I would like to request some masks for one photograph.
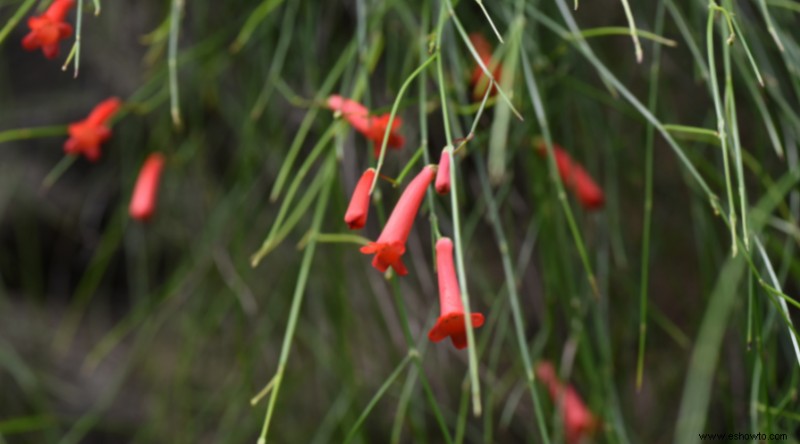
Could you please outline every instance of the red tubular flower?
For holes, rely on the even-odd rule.
[[[484,65],[491,70],[492,55],[493,51],[491,44],[479,33],[474,33],[469,35],[470,41]],[[490,79],[484,77],[484,72],[480,66],[476,64],[471,76],[470,84],[473,90],[473,100],[481,100],[490,86]],[[502,73],[502,66],[498,63],[496,67],[492,70],[492,75],[497,81]],[[497,93],[496,89],[493,89],[490,94],[493,95]]]
[[[553,151],[560,176],[565,185],[573,191],[584,208],[588,210],[594,210],[601,209],[604,204],[604,194],[602,190],[580,164],[574,162],[566,151],[561,147],[553,143]],[[537,143],[537,150],[540,155],[546,156],[547,152],[543,142]]]
[[[361,104],[355,101],[344,98],[338,95],[331,95],[326,102],[328,108],[341,114],[348,121],[352,127],[361,133],[369,140],[373,142],[375,157],[379,156],[382,142],[389,122],[390,114],[385,114],[377,116],[369,116],[369,110]],[[398,132],[402,124],[402,120],[399,116],[395,116],[392,125],[387,143],[388,148],[401,149],[405,142],[404,137]]]
[[[356,186],[347,209],[344,219],[351,230],[361,229],[365,226],[368,214],[370,196],[369,191],[375,176],[375,169],[369,168],[363,173]]]
[[[441,195],[449,194],[451,185],[450,180],[450,156],[445,148],[441,154],[435,182],[435,188],[437,193]]]
[[[59,50],[59,44],[60,40],[66,39],[72,34],[73,30],[72,26],[64,21],[67,13],[75,4],[74,0],[55,0],[45,12],[40,16],[36,16],[28,18],[28,25],[30,32],[22,39],[22,45],[24,49],[31,51],[41,48],[46,58],[51,59],[57,57]]]
[[[157,194],[160,178],[165,161],[163,154],[157,152],[149,155],[143,164],[136,182],[129,207],[129,214],[133,219],[143,221],[149,220],[155,210],[157,199]]]
[[[454,346],[458,349],[464,349],[467,345],[466,323],[460,290],[453,263],[453,243],[449,238],[443,237],[436,244],[439,293],[440,293],[440,316],[428,335],[429,339],[433,342],[439,342],[449,336]],[[474,329],[484,325],[484,316],[479,313],[471,313],[471,322]]]
[[[425,194],[427,188],[435,177],[435,166],[426,166],[407,186],[394,208],[379,238],[360,249],[363,254],[375,254],[372,265],[381,272],[385,272],[390,265],[400,277],[409,274],[401,259],[405,251],[405,245],[417,213]]]
[[[566,444],[579,444],[585,436],[592,435],[600,423],[588,409],[577,392],[571,386],[565,387],[558,378],[554,366],[549,362],[545,361],[538,364],[535,370],[537,377],[548,386],[549,393],[555,404],[561,402],[561,413],[564,425]]]
[[[74,155],[82,154],[89,160],[93,162],[97,161],[100,157],[100,145],[110,138],[111,134],[111,130],[106,126],[107,122],[119,108],[121,105],[121,101],[115,97],[106,100],[97,105],[85,120],[70,124],[68,129],[70,137],[64,144],[64,149],[67,154]]]

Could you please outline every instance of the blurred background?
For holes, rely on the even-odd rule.
[[[551,360],[601,423],[585,442],[634,443],[699,442],[698,433],[778,433],[798,442],[800,351],[792,340],[798,305],[800,190],[797,139],[800,134],[800,3],[790,0],[726,0],[711,9],[706,1],[630,2],[644,58],[638,63],[622,2],[512,1],[486,2],[487,13],[505,41],[501,44],[477,1],[187,1],[177,1],[101,2],[83,4],[79,76],[61,69],[74,39],[65,40],[55,61],[22,49],[27,17],[43,13],[48,1],[0,0],[0,443],[256,443],[268,412],[268,442],[563,442],[561,418],[545,386],[527,377],[536,361]],[[443,114],[457,143],[475,129],[456,157],[457,207],[448,196],[428,195],[407,244],[408,277],[382,276],[357,249],[366,239],[374,240],[405,185],[426,162],[435,163],[448,140]],[[474,335],[482,414],[475,417],[468,351],[426,340],[439,312],[431,220],[451,238],[457,213],[471,306],[488,320]],[[406,146],[387,152],[382,174],[402,182],[380,181],[365,230],[351,233],[341,219],[361,171],[376,164],[371,143],[323,106],[330,93],[355,98],[377,113],[389,113],[396,102]],[[114,95],[125,101],[99,162],[64,157],[67,124],[84,119],[95,104]],[[533,147],[540,136],[559,144],[593,176],[606,195],[603,209],[586,211],[568,189],[562,202],[552,166]],[[465,37],[480,32],[491,44],[504,70],[498,80],[510,101],[493,94],[484,107],[473,99],[469,81],[476,64]],[[147,154],[159,151],[167,156],[154,217],[147,223],[131,220],[127,213],[134,181]],[[175,38],[176,83],[169,86],[170,37]],[[645,220],[648,184],[652,184],[651,230]],[[266,254],[256,267],[250,259],[266,240]],[[175,99],[183,124],[173,124],[170,101]],[[271,392],[251,406],[251,399],[272,381]],[[433,55],[439,56],[416,76],[414,71]],[[732,258],[731,225],[739,242]]]

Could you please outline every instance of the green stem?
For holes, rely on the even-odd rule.
[[[170,110],[173,123],[176,129],[180,129],[182,125],[179,103],[179,90],[177,68],[178,41],[180,29],[181,16],[185,0],[172,0],[169,40],[168,43],[168,67],[169,71],[170,103]],[[76,72],[77,70],[77,55],[76,57]]]
[[[257,444],[265,444],[275,406],[280,389],[294,336],[312,263],[314,258],[317,242],[313,234],[309,244],[304,252],[298,277],[296,284],[280,354],[276,373],[274,377],[275,383],[272,390],[263,426]],[[332,152],[326,160],[323,173],[329,178],[330,186],[323,188],[315,209],[311,226],[311,233],[316,234],[320,229],[330,197],[330,192],[333,188],[335,156]]]
[[[649,124],[646,131],[645,164],[645,186],[642,246],[640,292],[640,311],[639,340],[636,373],[636,385],[637,391],[641,390],[643,378],[645,348],[646,344],[650,258],[650,247],[653,198],[653,185],[654,143],[655,129],[653,125]],[[657,104],[661,49],[659,45],[654,45],[653,52],[653,60],[650,72],[648,106],[649,111],[655,114]],[[655,33],[659,33],[663,31],[665,3],[660,1],[656,15]]]
[[[403,96],[413,80],[432,62],[438,59],[438,51],[427,59],[408,76],[399,90],[392,107],[381,146],[380,154],[377,162],[376,171],[370,190],[370,194],[372,193],[378,181],[380,172],[383,166],[387,146],[393,123],[401,100]]]
[[[0,45],[10,33],[16,26],[22,18],[33,6],[36,0],[25,0],[25,2],[19,6],[19,7],[12,17],[8,19],[5,26],[0,30]]]
[[[447,144],[447,155],[450,156],[451,202],[456,262],[462,302],[464,307],[464,316],[467,336],[470,382],[472,397],[473,415],[480,416],[481,412],[480,383],[478,375],[476,346],[471,316],[471,311],[463,256],[464,250],[461,236],[460,217],[460,209],[458,203],[457,165],[453,156],[453,140],[450,127],[442,62],[441,58],[437,58],[437,65],[438,87],[440,93],[441,109]],[[441,51],[441,39],[447,16],[447,10],[443,1],[442,4],[437,29],[436,45],[437,51]],[[451,8],[450,13],[455,17]]]
[[[714,52],[714,12],[717,8],[712,1],[709,6],[709,10],[706,33],[707,43],[708,70],[710,74],[711,92],[715,108],[717,120],[717,131],[721,146],[723,161],[723,166],[728,199],[731,241],[731,253],[732,257],[736,257],[737,251],[736,213],[734,203],[729,162],[729,150],[727,145],[726,124],[722,102],[719,93],[719,87],[717,77],[716,64]]]

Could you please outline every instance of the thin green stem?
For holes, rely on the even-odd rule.
[[[451,190],[450,195],[453,224],[455,252],[459,284],[464,311],[465,324],[467,336],[470,382],[472,397],[473,414],[480,417],[481,411],[480,383],[478,372],[476,346],[471,316],[471,311],[463,256],[464,252],[461,234],[460,211],[458,202],[457,165],[452,153],[453,141],[450,127],[444,76],[441,58],[437,58],[437,64],[438,87],[440,94],[440,98],[443,122],[447,144],[447,154],[450,158],[451,169],[450,167]],[[447,9],[442,1],[437,29],[436,44],[437,51],[441,51],[441,40],[447,16]],[[450,12],[455,17],[451,7]]]
[[[283,202],[268,234],[259,249],[251,257],[251,266],[256,267],[261,261],[274,247],[275,238],[278,238],[279,229],[283,227],[283,222],[291,205],[293,199],[303,180],[313,165],[315,160],[320,156],[338,129],[342,127],[341,122],[334,122],[320,138],[317,143],[298,170]]]
[[[14,15],[9,18],[5,25],[0,31],[0,44],[2,44],[5,39],[16,26],[27,12],[32,8],[36,0],[25,0],[25,2],[21,4],[14,14]]]
[[[278,199],[285,183],[291,173],[294,162],[299,154],[304,142],[314,123],[319,110],[319,107],[312,107],[306,114],[287,153],[279,171],[270,195],[270,200],[274,202]],[[343,52],[336,64],[331,68],[327,77],[319,89],[314,101],[316,103],[320,102],[333,88],[356,53],[356,45],[350,44]]]
[[[638,37],[639,33],[638,29],[636,27],[635,21],[632,13],[630,7],[628,0],[621,0],[622,2],[626,17],[629,24],[630,33],[635,49],[635,56],[638,63],[641,63],[643,59],[643,53],[640,42]]]
[[[412,360],[414,355],[418,354],[415,349],[411,349],[404,358],[381,386],[364,409],[359,417],[348,433],[344,441],[346,443],[350,443],[354,438],[356,433],[374,407],[400,375]]]
[[[172,0],[171,14],[170,19],[170,28],[168,46],[168,63],[169,77],[170,99],[170,111],[173,123],[176,129],[182,128],[182,123],[179,102],[179,91],[177,65],[178,43],[182,11],[184,6],[184,0]],[[76,72],[77,70],[77,56],[76,58]]]
[[[748,206],[742,160],[742,150],[739,133],[731,63],[730,45],[723,45],[723,57],[725,78],[724,101],[724,106],[730,129],[729,135],[732,142],[733,159],[735,164],[736,176],[738,186],[740,210],[742,226],[742,234],[745,250],[749,252],[749,237],[747,212]]]
[[[50,126],[27,128],[13,129],[0,132],[0,143],[9,142],[19,140],[26,140],[40,138],[62,136],[67,132],[67,125],[56,125],[54,126]]]
[[[525,333],[525,323],[519,299],[517,280],[514,273],[514,268],[510,256],[511,252],[501,222],[495,198],[492,194],[483,162],[480,156],[475,156],[475,160],[478,165],[478,172],[484,199],[487,206],[489,219],[492,226],[497,244],[501,257],[505,280],[506,288],[510,305],[516,338],[525,373],[525,382],[529,389],[534,408],[536,420],[542,442],[546,444],[550,442],[545,419],[538,393],[535,387],[535,374],[533,370],[533,365]]]
[[[381,146],[380,154],[377,162],[376,173],[370,188],[370,194],[373,192],[379,178],[380,172],[383,166],[384,161],[389,138],[394,120],[401,100],[413,80],[431,63],[438,58],[438,51],[429,57],[408,76],[399,90],[392,107]]]
[[[283,3],[283,0],[263,0],[253,11],[245,22],[236,38],[230,47],[231,52],[238,52],[245,46],[250,39],[253,33],[261,23],[268,17],[270,13]]]
[[[566,218],[569,228],[577,249],[593,293],[598,299],[600,294],[585,245],[566,197],[564,186],[558,172],[553,147],[553,143],[548,120],[542,99],[533,70],[530,68],[531,64],[526,53],[522,50],[523,71],[528,91],[533,104],[537,120],[542,131],[546,146],[550,179],[556,190],[557,197]]]
[[[716,62],[714,51],[714,24],[715,8],[712,3],[709,7],[706,33],[707,45],[708,70],[710,74],[711,89],[711,93],[715,108],[717,121],[717,131],[720,142],[726,188],[728,199],[731,240],[731,254],[734,258],[737,253],[737,247],[736,214],[733,196],[733,187],[731,183],[731,178],[729,162],[729,150],[727,145],[726,122],[721,98],[719,92],[719,87],[717,79]]]
[[[317,240],[313,236],[304,252],[298,277],[296,284],[280,354],[276,373],[274,377],[275,381],[271,394],[262,429],[257,444],[266,444],[270,424],[274,411],[290,352],[305,292],[306,286],[316,250]],[[326,176],[330,182],[330,186],[324,187],[316,206],[311,225],[311,232],[315,234],[320,230],[330,197],[330,192],[333,188],[335,161],[335,153],[330,153],[323,168]]]
[[[639,337],[636,376],[636,385],[637,391],[641,390],[644,370],[644,359],[647,333],[649,276],[650,264],[650,246],[652,221],[653,191],[654,145],[655,129],[653,125],[649,124],[646,131],[645,154],[645,185],[641,264],[639,328]],[[654,44],[653,53],[653,60],[650,70],[648,108],[651,113],[655,113],[658,100],[658,90],[661,53],[661,47]],[[665,4],[661,1],[657,8],[655,23],[655,33],[661,33],[664,26]]]
[[[631,31],[630,28],[610,26],[605,27],[600,27],[581,30],[580,35],[583,38],[588,38],[625,35],[631,35]],[[650,40],[657,43],[671,47],[676,47],[677,43],[675,40],[669,39],[662,36],[656,31],[655,33],[637,29],[636,32],[639,37]],[[576,37],[570,37],[573,39]]]

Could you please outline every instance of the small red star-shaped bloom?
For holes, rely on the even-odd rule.
[[[100,146],[111,137],[111,131],[106,125],[107,121],[114,115],[121,105],[121,101],[115,97],[106,100],[97,105],[86,119],[81,121],[70,124],[68,128],[69,138],[64,145],[65,152],[70,155],[76,155],[83,154],[89,161],[96,162],[101,156]]]
[[[467,345],[466,319],[459,286],[456,275],[453,262],[453,242],[448,238],[444,237],[437,241],[436,248],[437,268],[441,314],[435,325],[427,335],[432,342],[439,342],[449,336],[456,349],[464,349]],[[484,316],[480,313],[471,313],[470,317],[473,329],[484,325]]]
[[[470,41],[476,51],[484,66],[491,71],[494,79],[498,81],[502,73],[502,67],[498,62],[492,70],[492,56],[493,50],[491,45],[480,33],[474,33],[469,35]],[[481,100],[486,93],[487,88],[489,88],[491,80],[485,76],[484,72],[480,65],[476,65],[471,74],[470,82],[473,92],[473,100]],[[498,92],[494,87],[489,95],[494,95]]]
[[[535,370],[536,376],[547,385],[551,397],[555,403],[561,403],[561,414],[564,425],[566,444],[580,444],[584,438],[593,434],[599,425],[598,419],[590,412],[577,392],[570,386],[565,387],[558,378],[554,367],[551,363],[546,361],[538,364]]]
[[[355,230],[363,228],[366,224],[368,213],[370,196],[369,191],[375,176],[375,169],[369,168],[363,173],[356,186],[347,209],[344,219],[350,229]]]
[[[450,179],[450,156],[446,148],[441,152],[435,183],[435,189],[438,194],[442,195],[449,194],[451,186]]]
[[[165,161],[165,158],[163,154],[157,152],[149,155],[143,164],[136,182],[129,207],[129,214],[133,219],[141,221],[146,221],[150,219],[155,211],[157,200],[157,194],[161,175]]]
[[[602,190],[588,173],[579,163],[575,162],[565,150],[557,144],[553,144],[553,151],[559,175],[566,186],[573,191],[583,207],[588,210],[596,210],[601,209],[604,205],[604,194]],[[546,157],[547,153],[544,143],[540,141],[537,144],[537,151],[541,156]]]
[[[400,277],[409,273],[401,259],[406,249],[405,245],[427,188],[433,180],[436,173],[436,166],[430,165],[423,168],[421,172],[411,181],[404,191],[388,219],[379,238],[360,249],[362,253],[375,255],[373,259],[372,265],[381,272],[385,272],[391,266]]]
[[[64,22],[67,13],[75,4],[75,0],[55,0],[45,12],[40,16],[36,16],[28,18],[28,25],[30,32],[22,39],[22,45],[24,49],[31,51],[41,48],[46,58],[51,59],[57,57],[59,50],[59,42],[67,38],[72,35],[73,29],[71,25]]]
[[[376,116],[370,116],[367,108],[361,104],[353,100],[344,98],[338,95],[332,95],[327,100],[326,104],[328,108],[336,112],[341,113],[342,117],[346,119],[351,126],[369,140],[373,142],[375,158],[379,156],[382,143],[390,118],[390,114],[384,114]],[[401,149],[405,142],[404,137],[398,133],[403,120],[398,116],[393,119],[387,143],[388,148]]]

